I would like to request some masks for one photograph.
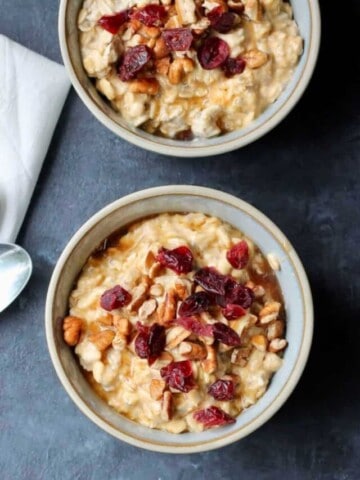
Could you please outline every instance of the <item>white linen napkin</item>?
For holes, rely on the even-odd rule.
[[[0,242],[14,242],[21,226],[41,168],[49,146],[52,135],[70,87],[70,83],[64,67],[18,44],[4,36],[0,34]]]

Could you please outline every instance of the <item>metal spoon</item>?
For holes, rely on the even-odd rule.
[[[0,312],[6,309],[21,292],[26,285],[32,273],[32,262],[28,253],[21,247],[17,245],[8,243],[0,243]]]

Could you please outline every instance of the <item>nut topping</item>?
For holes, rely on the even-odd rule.
[[[260,324],[266,324],[272,322],[272,321],[277,319],[281,306],[282,305],[278,302],[272,302],[267,304],[259,311]]]
[[[160,284],[156,283],[151,286],[149,291],[150,295],[155,296],[153,297],[158,297],[162,296],[164,292],[164,287]]]
[[[285,349],[287,345],[287,341],[284,339],[283,339],[278,338],[274,339],[270,342],[269,349],[270,352],[274,352],[276,353],[280,351]]]
[[[138,286],[133,289],[133,299],[130,305],[130,310],[133,311],[137,311],[144,302],[146,300],[150,286],[151,282],[149,278],[150,277],[145,276],[141,279],[141,283]]]
[[[183,357],[190,360],[204,360],[207,356],[207,351],[206,347],[200,344],[187,341],[183,341],[179,346],[179,352],[182,356]]]
[[[236,364],[242,367],[246,366],[249,357],[251,352],[251,347],[243,347],[238,349],[234,349],[231,356],[231,363]]]
[[[165,297],[164,308],[161,321],[162,324],[168,324],[175,319],[176,314],[177,302],[177,295],[175,290],[171,289],[166,295]]]
[[[266,53],[256,49],[254,49],[242,54],[247,66],[252,69],[256,69],[261,67],[262,66],[266,63],[268,59],[268,55]]]
[[[105,330],[88,336],[89,341],[95,345],[98,350],[103,351],[107,349],[112,343],[113,340],[115,336],[115,332],[111,330]]]
[[[171,392],[169,391],[165,391],[163,397],[161,412],[161,416],[164,421],[168,421],[170,420],[172,416],[173,404],[173,397]]]
[[[157,307],[157,303],[155,299],[151,299],[146,301],[145,301],[139,309],[138,313],[139,317],[140,320],[144,321],[154,313]]]
[[[211,345],[205,345],[207,351],[207,355],[206,359],[202,361],[202,366],[205,372],[210,374],[215,372],[217,368],[217,357],[215,348]]]
[[[66,343],[70,346],[75,346],[78,342],[80,338],[83,322],[83,320],[77,317],[72,316],[68,316],[64,318],[63,324],[64,338]]]
[[[258,334],[260,335],[255,335],[251,337],[251,344],[261,351],[266,351],[268,342],[266,337],[263,335],[262,335]]]
[[[267,332],[267,337],[269,341],[270,341],[276,338],[280,338],[283,336],[284,330],[284,322],[280,321],[281,320],[276,320],[268,325]]]
[[[176,327],[172,327],[167,331],[166,344],[166,348],[170,350],[171,350],[178,346],[184,340],[190,336],[191,332],[187,330],[180,326],[174,326]]]
[[[158,93],[159,89],[159,85],[158,81],[154,78],[142,78],[144,79],[133,80],[130,85],[130,91],[134,93],[142,93],[150,95],[155,95]]]
[[[192,60],[187,58],[180,58],[176,59],[171,63],[168,74],[168,76],[170,83],[175,85],[180,83],[183,78],[183,76],[190,72],[194,69],[194,64]]]
[[[113,324],[119,334],[121,334],[125,336],[129,335],[131,331],[131,325],[128,319],[123,317],[119,315],[114,315],[113,320]]]
[[[158,379],[152,379],[150,383],[150,393],[151,397],[155,400],[160,400],[162,397],[166,387],[166,383],[164,380]]]

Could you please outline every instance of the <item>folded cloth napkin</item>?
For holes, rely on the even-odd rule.
[[[55,127],[70,87],[70,83],[65,71],[64,67],[12,41],[0,34],[0,242],[14,242],[24,218],[29,203]]]

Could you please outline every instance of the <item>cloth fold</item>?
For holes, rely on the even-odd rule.
[[[0,242],[14,242],[21,226],[33,192],[56,125],[70,87],[70,83],[64,67],[24,47],[0,34]]]

